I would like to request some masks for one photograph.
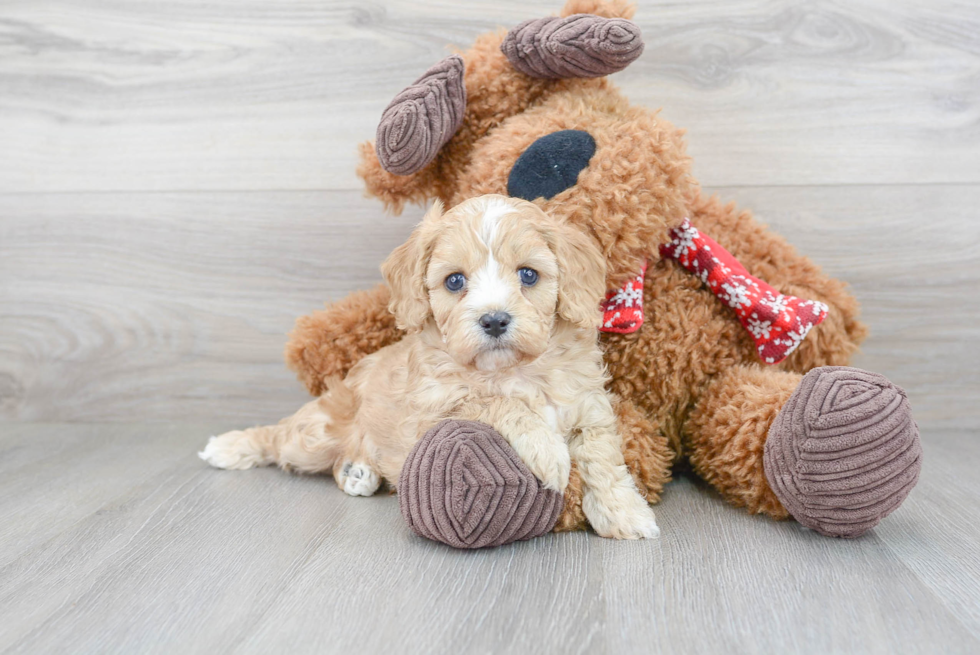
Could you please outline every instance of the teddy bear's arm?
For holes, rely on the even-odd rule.
[[[391,292],[384,283],[368,291],[358,291],[320,310],[299,318],[289,337],[285,352],[286,362],[313,395],[321,395],[325,389],[324,380],[333,377],[345,377],[350,368],[364,357],[400,340],[405,334],[396,327],[394,316],[387,310]]]

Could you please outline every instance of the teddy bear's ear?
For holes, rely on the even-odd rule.
[[[434,195],[437,174],[429,165],[461,126],[467,106],[467,93],[464,81],[465,65],[462,56],[454,55],[442,60],[395,96],[384,111],[378,126],[374,143],[366,143],[361,145],[361,162],[357,172],[364,180],[370,193],[379,197],[390,210],[400,214],[406,202],[423,202]]]
[[[395,175],[406,176],[418,172],[434,159],[440,150],[453,136],[462,123],[467,97],[464,81],[465,66],[461,55],[452,55],[437,63],[395,97],[384,110],[377,129],[375,147],[379,163],[383,169]]]
[[[415,228],[407,241],[393,251],[381,266],[382,273],[391,291],[389,311],[395,316],[397,327],[410,333],[420,331],[431,314],[425,276],[438,232],[436,225],[443,212],[441,202],[437,200],[426,214],[421,223]]]

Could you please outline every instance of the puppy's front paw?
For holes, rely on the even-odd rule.
[[[531,471],[541,482],[544,488],[564,493],[569,481],[571,465],[571,459],[568,449],[561,442],[557,447],[553,444],[525,436],[520,447],[515,449]]]
[[[362,463],[349,463],[343,468],[342,480],[338,480],[338,482],[344,492],[352,496],[370,496],[374,494],[380,486],[381,480],[380,476],[366,464]]]
[[[271,459],[249,437],[247,431],[231,431],[218,436],[211,436],[203,451],[198,452],[198,456],[213,467],[224,469],[244,469],[271,464]]]
[[[621,486],[607,490],[599,494],[592,490],[587,489],[583,498],[583,510],[594,530],[601,536],[609,538],[626,539],[657,538],[660,533],[653,510],[634,488],[625,488]]]

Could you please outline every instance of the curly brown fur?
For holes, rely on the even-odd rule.
[[[578,531],[587,529],[588,525],[582,506],[583,487],[580,473],[574,461],[570,471],[569,480],[564,492],[562,511],[553,529],[554,532]]]
[[[776,519],[786,519],[788,514],[766,481],[763,468],[763,452],[769,428],[781,408],[793,393],[802,378],[801,374],[765,369],[755,366],[737,366],[713,378],[700,395],[685,425],[685,431],[688,435],[689,460],[695,472],[714,487],[723,497],[734,505],[744,507],[752,513],[764,513]]]
[[[553,94],[533,108],[513,117],[474,147],[465,177],[460,175],[451,202],[486,193],[506,193],[508,174],[520,155],[539,137],[564,129],[586,130],[596,141],[596,152],[588,166],[579,174],[578,183],[549,200],[539,199],[535,202],[550,214],[575,224],[595,239],[607,258],[607,287],[614,288],[636,274],[643,259],[654,261],[659,258],[659,244],[667,240],[668,231],[682,222],[688,209],[687,195],[692,189],[688,160],[680,132],[648,110],[630,107],[626,99],[605,80],[570,80],[565,93]]]
[[[352,366],[366,356],[400,340],[405,333],[396,327],[394,316],[388,310],[390,291],[386,285],[380,284],[370,291],[358,291],[320,311],[299,318],[286,346],[285,355],[287,366],[294,370],[312,395],[321,395],[326,389],[325,381],[331,377],[344,378]]]
[[[596,152],[573,186],[547,200],[540,198],[534,204],[582,230],[606,255],[608,289],[634,275],[644,259],[649,261],[644,289],[645,324],[634,334],[602,334],[606,363],[612,378],[609,389],[623,400],[616,413],[625,435],[624,456],[639,487],[654,502],[670,476],[669,465],[685,458],[732,503],[779,518],[787,514],[766,483],[760,451],[769,425],[803,373],[817,366],[846,364],[867,332],[857,318],[858,305],[843,283],[833,279],[745,211],[704,196],[692,175],[681,131],[649,109],[633,106],[606,79],[549,81],[529,78],[513,70],[498,49],[504,32],[483,35],[465,55],[467,91],[472,94],[462,128],[430,166],[414,176],[398,179],[379,170],[370,143],[364,146],[360,172],[370,192],[392,209],[436,197],[451,205],[474,195],[506,192],[509,173],[520,154],[539,137],[561,129],[586,130],[596,140]],[[761,365],[752,340],[733,314],[697,278],[659,256],[659,246],[685,217],[737,257],[748,271],[782,292],[827,303],[830,316],[813,330],[789,358],[775,368]],[[331,342],[334,332],[317,334],[313,322],[296,331],[306,343],[292,362],[304,380],[314,380],[360,357],[366,349],[362,343]],[[584,12],[629,17],[632,6],[619,0],[569,0],[562,15]],[[371,319],[357,330],[372,344],[397,336],[384,327],[380,295],[361,311]],[[580,490],[573,472],[558,530],[584,527]],[[318,321],[328,327],[352,309],[347,305],[337,308],[337,320],[322,313]]]

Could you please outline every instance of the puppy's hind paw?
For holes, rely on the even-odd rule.
[[[228,469],[246,469],[259,466],[265,466],[271,463],[271,458],[265,455],[260,447],[256,446],[245,431],[234,431],[210,437],[203,451],[197,452],[200,458],[215,468]]]
[[[380,486],[381,480],[380,476],[366,464],[362,463],[353,463],[344,467],[344,478],[341,485],[344,492],[352,496],[370,496],[374,494]]]

